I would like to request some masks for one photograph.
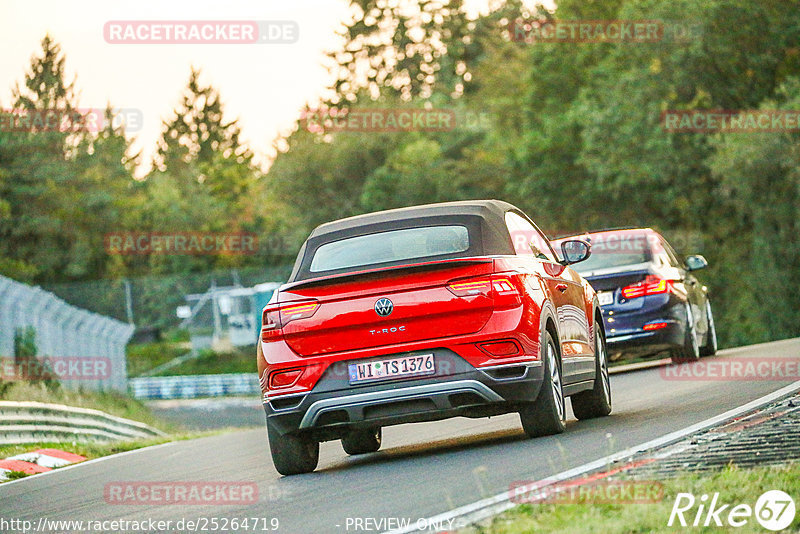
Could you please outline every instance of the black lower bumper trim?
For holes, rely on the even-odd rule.
[[[521,403],[535,400],[543,379],[543,369],[540,362],[529,362],[524,373],[514,373],[511,378],[495,378],[506,374],[493,372],[502,367],[471,371],[445,377],[429,377],[385,383],[335,391],[313,391],[303,396],[277,398],[264,404],[268,425],[271,430],[281,433],[309,433],[319,440],[337,439],[353,428],[372,428],[412,422],[430,421],[459,416],[475,417],[514,412]]]

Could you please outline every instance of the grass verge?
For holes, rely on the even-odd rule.
[[[555,533],[593,534],[598,533],[671,533],[688,529],[697,533],[731,531],[739,533],[768,532],[759,524],[754,516],[747,518],[747,524],[736,529],[727,524],[727,515],[733,507],[741,503],[754,508],[758,497],[766,491],[776,489],[784,491],[794,498],[796,506],[800,507],[800,463],[793,462],[780,466],[743,469],[732,466],[718,472],[702,474],[685,474],[675,478],[660,481],[664,487],[663,499],[657,503],[637,504],[603,504],[586,501],[566,504],[523,504],[487,522],[460,530],[462,534],[478,533],[482,534]],[[718,505],[731,504],[719,516],[724,526],[692,527],[702,494],[710,495],[719,492]],[[667,526],[671,511],[678,493],[692,493],[697,499],[693,508],[684,514],[688,527],[682,527],[676,520],[671,528]],[[800,508],[794,521],[785,531],[800,532]],[[706,520],[707,504],[700,520],[701,525]]]
[[[188,352],[189,350],[185,343],[181,343],[166,341],[160,341],[155,343],[129,344],[126,349],[127,361],[127,371],[129,377],[135,377],[139,376],[143,373],[152,369]]]
[[[242,347],[224,352],[215,352],[211,350],[202,350],[197,357],[156,373],[154,376],[194,375],[209,374],[244,373],[256,373],[256,359],[254,347]],[[130,377],[136,377],[189,352],[183,343],[164,342],[134,345],[129,345],[127,350],[128,372]]]
[[[184,362],[157,375],[158,376],[215,374],[240,373],[257,373],[256,352],[254,347],[247,347],[225,352],[216,353],[210,350],[201,351],[198,357]]]

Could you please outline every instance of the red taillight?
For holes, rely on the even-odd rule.
[[[624,298],[629,299],[641,297],[648,295],[666,293],[671,291],[673,282],[670,280],[666,280],[653,275],[648,275],[644,280],[636,284],[630,285],[622,289],[622,294]]]
[[[490,278],[484,278],[486,279],[466,280],[462,280],[448,284],[448,289],[457,296],[463,297],[481,294],[487,296],[489,295],[492,287],[492,282]]]
[[[280,329],[281,328],[279,306],[268,305],[262,312],[262,319],[261,340],[267,342],[276,338],[279,338],[281,334]]]
[[[502,277],[498,278],[492,278],[492,286],[494,290],[496,295],[503,295],[518,294],[517,290],[509,278]]]
[[[262,313],[262,320],[261,339],[266,342],[281,337],[281,328],[291,321],[311,317],[316,312],[320,305],[316,300],[308,300],[310,301],[295,302],[284,304],[270,304],[265,307]]]
[[[462,297],[478,296],[479,295],[491,298],[495,309],[500,308],[518,306],[521,302],[521,295],[512,276],[506,275],[490,275],[467,279],[463,279],[451,281],[447,286],[448,290],[457,296]]]
[[[280,313],[282,324],[284,325],[293,320],[311,317],[319,307],[319,303],[315,301],[311,302],[305,302],[301,304],[291,304],[280,308]]]
[[[643,330],[645,331],[649,331],[661,329],[665,328],[669,325],[668,324],[667,322],[656,322],[654,323],[650,323],[643,326]]]
[[[303,371],[302,369],[290,369],[292,370],[278,371],[274,372],[270,375],[269,386],[270,389],[275,389],[289,387],[293,385],[301,375]]]
[[[461,297],[465,297],[477,295],[491,296],[516,295],[520,294],[511,279],[507,276],[490,276],[465,279],[450,282],[447,287],[454,294]]]

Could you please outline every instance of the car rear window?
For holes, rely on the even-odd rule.
[[[647,234],[637,234],[625,233],[623,234],[603,234],[590,236],[591,244],[591,255],[587,260],[573,265],[574,269],[580,273],[609,268],[639,264],[651,261],[650,240]]]
[[[438,256],[444,256],[467,251],[470,247],[469,231],[465,226],[455,225],[447,226],[430,226],[399,229],[352,237],[324,244],[316,249],[309,270],[315,273],[423,258],[434,259]]]

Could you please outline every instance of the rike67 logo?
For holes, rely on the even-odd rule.
[[[692,493],[678,493],[667,524],[669,526],[692,526],[737,528],[747,525],[754,516],[756,520],[763,528],[773,531],[783,530],[791,525],[795,517],[796,511],[795,504],[791,496],[781,490],[768,490],[757,499],[754,507],[744,503],[733,505],[720,502],[718,493],[714,493],[709,500],[709,495],[703,494],[698,500]]]

